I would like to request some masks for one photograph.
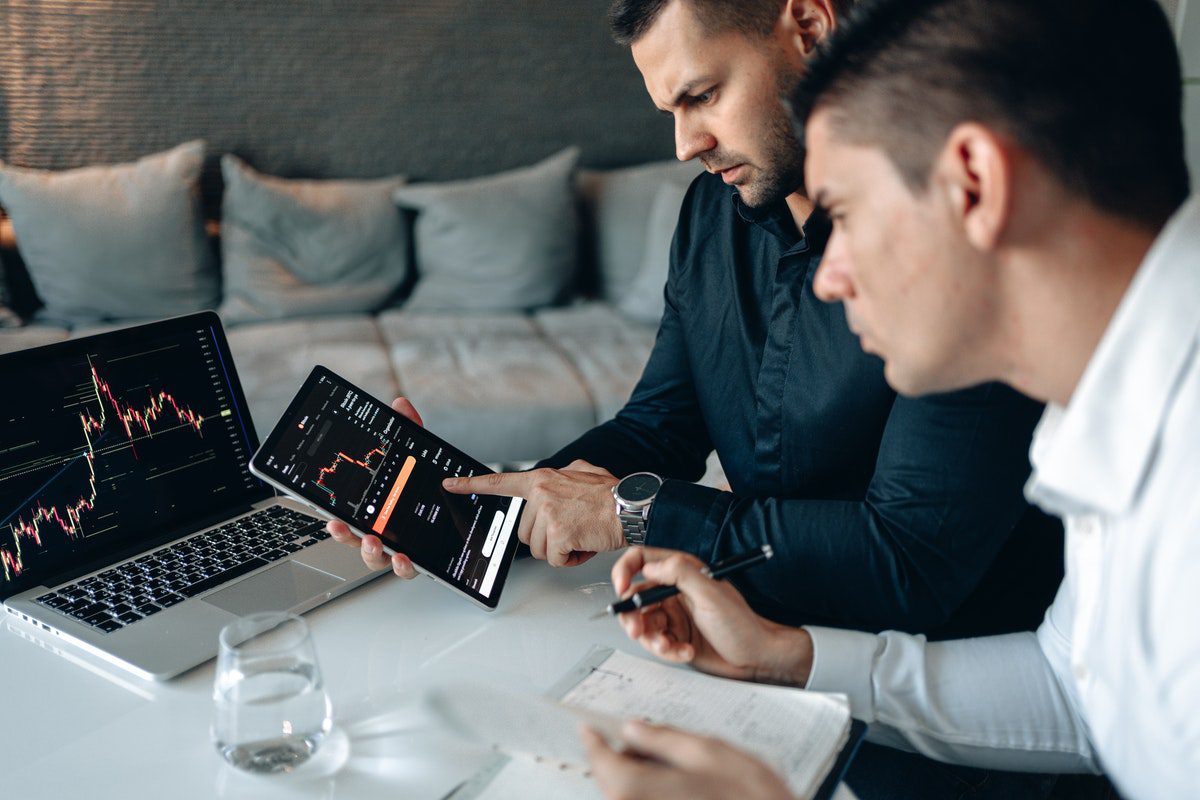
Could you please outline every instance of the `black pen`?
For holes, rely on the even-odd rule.
[[[764,544],[760,548],[728,558],[704,568],[702,572],[714,580],[719,580],[756,565],[773,557],[773,548],[768,544]],[[675,585],[661,585],[636,593],[627,599],[608,606],[605,613],[610,616],[633,611],[661,602],[677,594],[680,590]]]

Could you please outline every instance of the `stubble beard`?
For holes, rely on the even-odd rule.
[[[801,189],[803,184],[804,151],[794,133],[789,113],[781,102],[775,102],[763,140],[762,166],[753,166],[754,173],[747,182],[736,187],[742,202],[753,209],[770,206],[780,202],[789,195]],[[799,83],[803,73],[786,65],[780,64],[777,88],[779,98],[788,97]]]

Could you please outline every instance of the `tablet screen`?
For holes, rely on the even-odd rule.
[[[410,557],[416,565],[493,609],[496,604],[517,544],[516,525],[523,500],[516,498],[452,494],[441,488],[443,478],[489,473],[487,468],[323,367],[317,366],[253,460],[255,470],[279,486],[352,525],[361,532],[377,534],[386,546]]]

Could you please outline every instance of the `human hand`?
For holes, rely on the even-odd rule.
[[[638,722],[629,722],[622,728],[622,737],[628,749],[620,754],[612,750],[601,735],[586,726],[580,733],[587,751],[593,777],[604,795],[611,800],[709,800],[721,800],[734,797],[744,800],[795,800],[783,780],[763,762],[722,741]]]
[[[561,470],[540,469],[527,472],[490,474],[464,478],[447,478],[442,485],[449,491],[458,494],[478,494],[522,497],[527,501],[518,526],[518,539],[530,547],[532,555],[557,567],[581,565],[599,552],[618,549],[625,544],[620,522],[616,514],[612,488],[619,480],[603,468],[578,460]]]
[[[623,599],[656,585],[675,585],[680,593],[654,605],[620,615],[620,623],[629,637],[664,660],[690,664],[701,670],[725,677],[769,683],[804,686],[812,667],[812,639],[806,631],[773,623],[755,613],[734,586],[724,580],[713,580],[701,571],[706,566],[692,554],[656,548],[636,547],[626,552],[611,569],[614,588]],[[633,580],[640,573],[647,582],[634,585]]]
[[[396,575],[405,579],[412,579],[418,574],[410,559],[406,555],[398,553],[389,557],[383,550],[383,546],[379,537],[369,534],[361,538],[354,534],[346,524],[338,520],[330,520],[325,527],[333,539],[344,545],[360,548],[363,561],[371,570],[381,570],[390,566]],[[391,408],[418,425],[423,427],[423,420],[410,401],[403,397],[399,397],[393,400]]]

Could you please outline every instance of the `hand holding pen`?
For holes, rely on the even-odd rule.
[[[773,556],[773,548],[767,543],[759,548],[724,559],[702,569],[701,573],[714,580],[721,580],[768,560]],[[661,585],[637,592],[627,599],[609,605],[604,612],[599,613],[593,618],[600,618],[607,615],[613,616],[647,607],[660,602],[679,593],[678,585]]]
[[[753,611],[738,590],[726,580],[712,580],[719,568],[724,575],[730,567],[719,562],[705,570],[705,564],[691,554],[657,548],[630,547],[612,568],[614,588],[624,597],[643,594],[642,606],[631,613],[620,613],[618,619],[626,634],[655,656],[724,677],[803,686],[811,664],[811,639],[803,629],[786,626],[767,620]],[[768,551],[759,548],[737,562],[742,570],[766,560]],[[648,604],[645,598],[654,589],[674,589],[671,595]],[[635,580],[639,574],[645,583],[637,585]]]

